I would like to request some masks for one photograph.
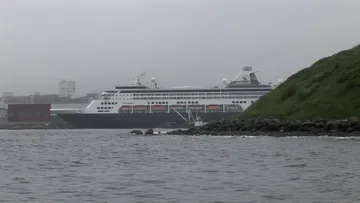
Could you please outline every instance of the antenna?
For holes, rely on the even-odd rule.
[[[157,82],[155,77],[152,77],[150,80],[152,85],[152,89],[153,88],[157,89]]]
[[[241,75],[245,72],[251,72],[252,71],[252,67],[250,66],[245,66],[241,69],[243,70],[237,75],[236,76],[235,78],[230,81],[235,81],[239,76],[240,78],[240,74]]]
[[[235,81],[243,72],[242,71],[237,75],[235,75],[237,76],[230,81]]]
[[[142,77],[145,76],[146,76],[146,72],[142,72],[137,78],[137,85],[143,85],[143,83],[141,81]]]

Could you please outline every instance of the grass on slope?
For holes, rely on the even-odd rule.
[[[288,78],[284,83],[260,99],[252,105],[242,114],[241,118],[266,118],[270,117],[284,119],[308,119],[319,118],[336,119],[354,116],[360,116],[360,45],[351,49],[340,52],[332,56],[321,59],[308,68],[302,70]]]

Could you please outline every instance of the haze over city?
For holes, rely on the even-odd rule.
[[[101,90],[120,83],[132,83],[134,77],[145,71],[158,79],[160,86],[196,85],[207,86],[220,84],[223,77],[231,79],[241,70],[242,66],[250,66],[259,71],[258,76],[263,83],[276,82],[278,78],[285,79],[297,71],[310,65],[321,58],[359,44],[360,28],[358,19],[360,19],[360,1],[310,0],[228,0],[224,1],[206,0],[154,0],[150,1],[140,0],[105,0],[101,1],[89,0],[2,0],[0,4],[0,92],[11,91],[17,94],[29,94],[33,92],[50,93],[58,91],[58,84],[61,79],[68,79],[77,81],[77,92],[82,93]]]

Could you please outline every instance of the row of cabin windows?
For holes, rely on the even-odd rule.
[[[117,102],[101,102],[101,105],[113,105],[117,104]]]
[[[168,102],[148,102],[148,104],[168,104]]]
[[[210,95],[212,96],[200,97],[143,97],[125,98],[110,98],[110,100],[156,100],[160,99],[164,100],[173,99],[246,99],[250,98],[250,96],[232,96],[226,95],[218,96],[214,96]],[[253,98],[258,98],[261,96],[251,96],[252,99]],[[262,93],[261,95],[263,95]]]
[[[157,99],[155,100],[162,99],[164,100],[169,99],[250,99],[248,98],[256,99],[261,97],[259,96],[245,96],[241,97],[205,97],[192,97],[194,98],[188,97],[170,97],[156,98],[152,97],[144,98],[134,98],[134,100],[150,100]],[[114,105],[118,104],[118,102],[101,102],[101,105]],[[167,102],[155,102],[157,104],[167,104]],[[187,102],[177,102],[179,105],[180,103],[182,104]],[[149,102],[147,103],[150,104],[154,104],[154,102]],[[188,103],[192,103],[193,101],[192,102],[188,102]],[[196,103],[198,102],[196,101],[195,101]],[[245,101],[244,103],[246,103]]]
[[[133,94],[133,96],[144,96],[146,97],[151,96],[149,97],[154,96],[178,96],[182,95],[180,96],[187,95],[220,95],[220,93],[166,93],[162,94]]]
[[[192,104],[198,104],[198,101],[187,101],[189,102],[183,101],[185,102],[181,101],[178,101],[177,104],[187,104],[185,103]]]
[[[120,97],[127,96],[133,96],[130,94],[102,94],[103,97],[110,97],[114,96],[118,97],[119,95]]]
[[[235,104],[241,103],[239,104],[243,103],[245,104],[246,103],[248,102],[246,101],[232,101],[233,104],[237,103]],[[251,103],[254,103],[256,101],[251,101]]]
[[[107,97],[111,96],[120,97],[133,97],[131,96],[138,97],[151,97],[158,96],[156,97],[163,96],[196,96],[200,95],[207,96],[215,96],[220,95],[224,96],[233,95],[256,95],[263,95],[269,92],[267,91],[258,91],[256,92],[250,91],[244,92],[246,91],[243,91],[239,92],[216,92],[210,93],[212,92],[206,93],[172,93],[154,94],[146,94],[148,93],[142,94],[136,94],[130,95],[132,94],[112,95],[106,95]]]
[[[160,97],[162,98],[154,97],[135,97],[132,99],[137,100],[160,100],[158,99],[167,100],[171,99],[169,100],[175,99],[179,100],[184,99],[251,99],[249,98],[256,99],[260,97],[258,96],[217,96],[213,97],[209,96],[211,97]]]
[[[97,107],[97,109],[113,109],[113,107]]]
[[[115,96],[132,96],[132,94],[115,94]]]
[[[198,104],[198,101],[186,101],[188,102],[184,101],[178,101],[177,104]],[[168,102],[148,102],[148,104],[168,104]],[[247,101],[232,101],[233,104],[238,103],[247,103]],[[252,104],[254,101],[251,101]]]
[[[115,94],[102,94],[103,97],[110,97],[115,96]]]
[[[116,97],[115,98],[113,97],[111,98],[103,98],[101,99],[112,100],[132,100],[132,98],[131,98],[125,97],[127,98],[121,97],[120,98]]]
[[[163,96],[197,96],[199,95],[210,96],[223,95],[221,96],[236,95],[250,95],[248,94],[255,95],[253,94],[259,95],[257,94],[263,95],[269,92],[265,91],[260,91],[258,92],[225,92],[203,93],[180,93],[156,94],[135,94],[132,96],[137,97],[146,97]]]
[[[244,104],[248,102],[246,101],[232,101],[233,104],[237,103],[235,104],[240,103],[244,103]]]
[[[218,94],[214,93],[213,95],[205,95],[201,97],[194,97],[193,96],[199,96],[197,95],[188,95],[187,97],[183,97],[183,95],[171,95],[169,98],[169,95],[162,95],[164,96],[158,95],[161,97],[154,97],[154,95],[153,94],[146,96],[142,97],[126,98],[122,97],[118,98],[111,98],[111,100],[151,100],[156,99],[154,100],[161,99],[165,100],[168,99],[235,99],[233,98],[241,99],[254,98],[258,98],[266,93],[264,92],[259,92],[255,93],[250,93],[253,94],[253,95],[256,94],[261,96],[234,96],[237,95],[248,95],[249,93],[234,93]],[[158,96],[156,93],[155,96]],[[189,97],[189,96],[192,96],[192,97]]]

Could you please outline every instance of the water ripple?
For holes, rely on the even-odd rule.
[[[325,137],[289,137],[281,138],[246,136],[239,137],[227,136],[223,137],[193,136],[156,136],[152,137],[138,136],[127,136],[127,131],[93,130],[79,130],[15,131],[0,131],[0,202],[105,202],[109,203],[128,202],[207,202],[216,203],[249,202],[360,202],[360,156],[359,139],[352,137],[347,138]]]

